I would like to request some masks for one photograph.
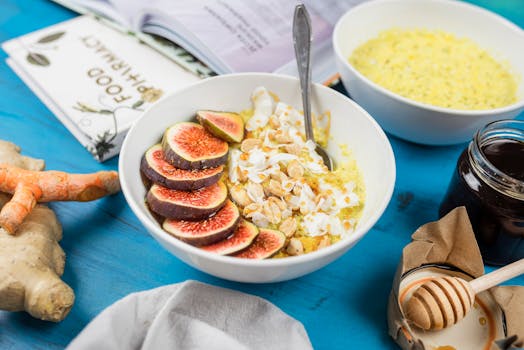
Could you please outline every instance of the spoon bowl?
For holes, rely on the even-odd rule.
[[[311,115],[311,54],[312,32],[311,20],[304,4],[300,4],[295,7],[293,26],[293,39],[298,70],[301,89],[305,124],[306,139],[314,142],[316,146],[315,151],[319,154],[329,171],[333,170],[334,164],[332,159],[327,152],[315,141],[314,136]]]
[[[315,150],[317,154],[319,154],[322,159],[324,163],[328,169],[330,171],[334,169],[334,164],[333,160],[329,155],[326,150],[319,145],[315,143],[317,145],[316,146]]]

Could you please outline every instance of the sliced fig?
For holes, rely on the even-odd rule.
[[[222,165],[214,168],[210,168],[199,170],[190,170],[180,169],[173,166],[164,159],[164,153],[160,144],[156,144],[147,150],[141,161],[141,170],[146,177],[152,181],[168,188],[179,190],[189,191],[194,190],[211,185],[219,180],[223,172],[224,168]]]
[[[273,230],[264,228],[260,228],[259,233],[252,244],[242,251],[233,255],[233,256],[241,258],[256,259],[264,259],[268,258],[272,256],[282,249],[285,243],[286,238],[284,234],[277,230]]]
[[[168,128],[163,135],[162,145],[165,160],[177,168],[189,170],[210,168],[217,167],[226,163],[228,154],[228,143],[214,136],[207,131],[200,124],[189,122],[180,122]]]
[[[240,212],[234,203],[228,199],[224,206],[215,214],[205,220],[199,221],[191,221],[171,219],[166,219],[163,224],[163,229],[179,239],[185,242],[196,246],[213,244],[226,238],[234,231],[238,224],[240,217]]]
[[[240,251],[246,248],[251,245],[253,241],[259,233],[259,231],[257,227],[251,223],[245,220],[241,220],[237,226],[233,234],[227,238],[210,245],[202,246],[201,249],[214,253],[221,255],[229,255]]]
[[[225,141],[237,143],[241,142],[244,136],[244,123],[242,118],[237,113],[229,112],[219,112],[206,110],[197,111],[197,119],[204,127],[207,130],[215,136]]]
[[[146,199],[151,210],[160,215],[166,218],[185,220],[200,220],[208,217],[219,210],[225,204],[227,197],[227,189],[224,182],[220,181],[212,185],[193,191],[183,191],[170,189],[155,183],[149,190],[147,194]]]

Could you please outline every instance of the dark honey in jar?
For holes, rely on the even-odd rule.
[[[439,211],[440,218],[457,206],[465,206],[467,210],[484,262],[493,265],[503,265],[524,258],[524,121],[513,121],[505,120],[491,123],[479,130],[468,146],[462,153],[459,158],[447,192]]]

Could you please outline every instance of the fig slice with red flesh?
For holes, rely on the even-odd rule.
[[[238,143],[241,142],[244,136],[244,122],[239,114],[231,112],[221,112],[205,110],[197,111],[197,118],[203,127],[215,136],[228,142]]]
[[[221,255],[229,255],[240,251],[246,248],[251,245],[253,241],[259,233],[258,228],[253,224],[245,220],[241,220],[232,235],[226,238],[213,244],[200,247],[202,249],[206,251]]]
[[[189,122],[180,122],[168,128],[163,135],[162,144],[165,160],[177,168],[189,170],[197,170],[217,167],[226,163],[228,155],[228,143],[214,136],[207,131],[200,124]]]
[[[221,181],[216,182],[218,183],[193,191],[183,191],[170,189],[158,184],[153,184],[147,194],[146,199],[151,210],[160,215],[166,218],[185,220],[201,220],[207,218],[212,214],[218,211],[225,204],[227,197],[227,190],[226,185]]]
[[[190,170],[180,169],[173,166],[164,159],[164,153],[160,144],[156,144],[147,150],[141,161],[141,170],[148,179],[165,187],[172,189],[188,191],[194,190],[214,184],[219,180],[224,170],[224,166],[199,170]]]
[[[228,199],[224,206],[214,215],[202,221],[191,221],[171,219],[166,219],[163,224],[163,229],[180,240],[195,246],[208,245],[222,240],[229,236],[236,228],[240,219],[240,212],[234,203]]]
[[[265,259],[271,257],[282,249],[285,243],[286,239],[285,235],[281,231],[264,228],[260,228],[259,233],[255,239],[252,244],[245,249],[233,255],[235,257],[253,259]]]

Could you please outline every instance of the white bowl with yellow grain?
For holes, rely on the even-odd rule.
[[[444,145],[460,143],[470,140],[477,129],[494,120],[515,118],[524,108],[524,31],[500,16],[476,6],[458,1],[438,0],[375,0],[354,7],[341,17],[334,29],[333,42],[337,65],[343,84],[352,98],[369,112],[386,131],[398,137],[417,143],[432,145]]]

